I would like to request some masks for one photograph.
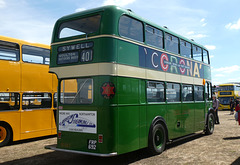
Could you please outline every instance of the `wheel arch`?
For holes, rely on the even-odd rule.
[[[4,121],[0,121],[0,125],[4,125],[8,127],[10,129],[11,135],[10,141],[14,140],[13,139],[14,134],[13,136],[13,130],[10,124]]]
[[[167,125],[165,119],[161,116],[156,116],[152,121],[149,131],[149,136],[150,134],[150,132],[156,124],[162,124],[164,126],[166,133],[167,137],[167,141],[169,141],[168,130]]]
[[[207,114],[206,112],[205,121],[205,126],[207,126],[208,118],[208,116],[211,112],[213,114],[214,118],[214,123],[215,121],[214,109],[213,108],[209,108]]]

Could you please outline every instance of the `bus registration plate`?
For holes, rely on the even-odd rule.
[[[96,150],[97,146],[97,140],[88,140],[88,149],[91,150]]]

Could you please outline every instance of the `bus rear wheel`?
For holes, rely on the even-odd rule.
[[[11,133],[10,129],[7,125],[3,123],[4,124],[0,123],[0,147],[4,146],[9,143],[9,142],[11,138]]]
[[[214,127],[215,119],[213,113],[209,113],[207,119],[206,127],[205,134],[208,135],[212,134],[214,131]]]
[[[158,123],[159,124],[154,125],[151,131],[150,130],[149,141],[149,148],[148,146],[149,151],[153,154],[159,154],[163,152],[165,148],[166,144],[166,131],[163,125]]]

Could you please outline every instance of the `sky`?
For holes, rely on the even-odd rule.
[[[16,38],[32,42],[51,44],[51,39],[52,31],[55,23],[60,17],[77,12],[97,7],[108,5],[115,5],[130,9],[138,15],[161,26],[166,26],[171,30],[200,44],[205,46],[210,51],[212,77],[212,81],[214,85],[230,82],[240,82],[240,0],[153,0],[149,1],[143,0],[39,0],[35,1],[31,0],[0,0],[0,35]]]

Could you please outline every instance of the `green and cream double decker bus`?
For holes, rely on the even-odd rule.
[[[53,32],[51,48],[50,72],[55,73],[59,79],[58,90],[58,137],[56,146],[47,146],[46,148],[63,151],[100,156],[111,156],[129,152],[143,148],[147,148],[153,153],[162,153],[168,141],[172,140],[203,130],[208,134],[212,134],[214,129],[214,117],[211,108],[211,79],[209,55],[207,49],[193,41],[176,34],[169,30],[152,23],[138,16],[131,11],[114,6],[107,6],[75,13],[61,18],[56,22]],[[71,84],[71,91],[66,90],[66,84]]]

